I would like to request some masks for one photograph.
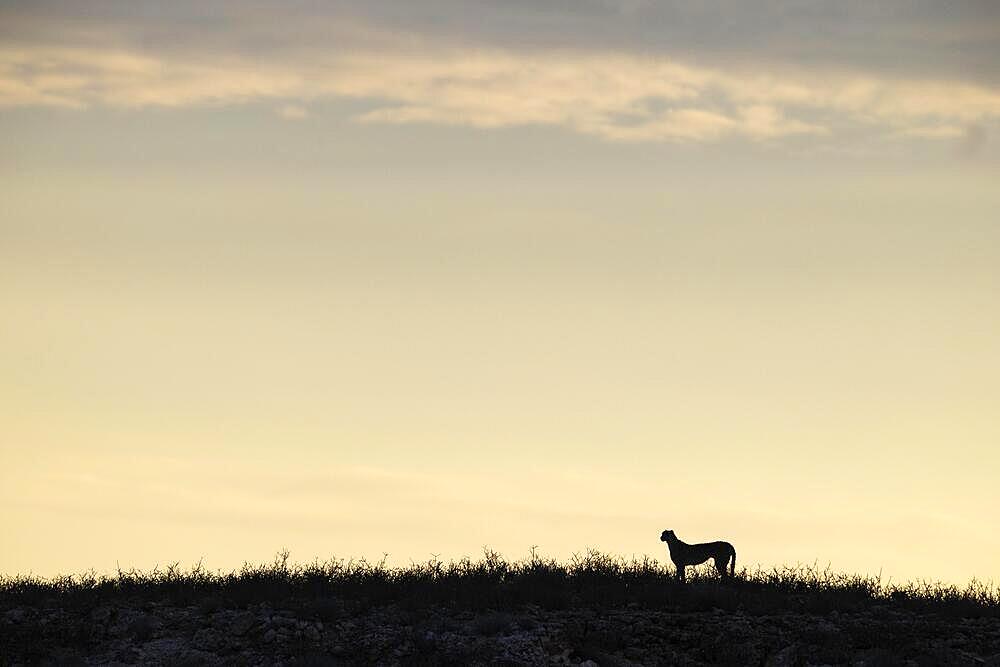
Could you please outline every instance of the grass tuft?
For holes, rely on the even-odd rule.
[[[580,605],[688,610],[742,610],[752,613],[858,611],[879,606],[966,617],[1000,617],[1000,588],[975,580],[965,587],[926,582],[884,584],[879,577],[840,573],[812,566],[742,569],[731,579],[721,580],[706,571],[696,570],[685,584],[675,581],[673,569],[649,558],[629,559],[589,550],[562,563],[533,554],[526,560],[510,561],[488,548],[481,558],[443,562],[436,558],[404,567],[391,567],[382,562],[336,559],[300,564],[291,562],[288,551],[280,551],[272,563],[253,565],[246,562],[240,570],[210,572],[199,563],[185,572],[176,563],[150,571],[120,570],[114,575],[98,575],[94,571],[48,579],[28,575],[0,576],[0,609],[45,605],[83,607],[128,600],[198,606],[205,615],[224,606],[264,603],[273,605],[292,600],[311,606],[319,617],[337,614],[345,608],[396,603],[414,610],[439,605],[475,610],[507,610],[532,605],[548,610]],[[505,615],[481,616],[479,631],[487,634],[503,629]]]

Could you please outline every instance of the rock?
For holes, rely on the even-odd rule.
[[[115,653],[115,660],[127,664],[135,664],[140,662],[143,656],[135,647],[127,646],[122,648]]]
[[[152,640],[144,645],[141,652],[142,656],[139,662],[143,664],[168,664],[203,665],[216,664],[220,662],[216,656],[190,647],[184,639],[174,637]]]
[[[274,614],[270,619],[270,624],[277,628],[294,628],[296,625],[296,619]]]
[[[557,654],[550,657],[550,663],[560,665],[567,665],[571,664],[570,656],[572,653],[572,649],[567,648]]]
[[[19,624],[25,621],[28,615],[24,609],[18,608],[9,610],[5,615],[4,618],[7,623],[14,624]]]
[[[182,606],[123,599],[112,604],[0,608],[0,664],[98,664],[203,665],[228,664],[248,666],[306,663],[419,664],[571,665],[593,667],[597,664],[762,664],[772,667],[811,664],[990,665],[1000,667],[1000,617],[965,618],[892,609],[880,620],[866,610],[821,614],[788,611],[766,614],[669,609],[584,606],[555,609],[502,608],[473,610],[443,606],[411,609],[407,604],[353,604],[351,614],[321,624],[308,601],[276,600],[277,610],[255,605],[219,609],[206,616],[195,601]]]
[[[162,626],[162,622],[153,616],[141,613],[132,618],[127,627],[127,634],[131,635],[140,642],[144,642],[152,638]]]
[[[212,628],[202,628],[196,632],[192,640],[193,646],[198,649],[210,652],[216,652],[224,646],[225,642],[223,638],[219,632]]]
[[[94,608],[90,614],[90,618],[93,623],[106,626],[110,623],[114,615],[115,610],[111,607],[105,606]]]
[[[790,667],[796,664],[796,655],[798,648],[796,645],[789,645],[768,657],[765,663],[765,667]]]
[[[242,636],[247,634],[256,625],[256,620],[252,614],[248,613],[242,613],[234,618],[230,624],[229,631],[236,636]]]

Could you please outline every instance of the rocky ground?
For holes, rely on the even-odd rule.
[[[696,665],[707,664],[762,665],[1000,665],[1000,617],[964,618],[906,610],[886,603],[854,612],[753,614],[738,610],[650,610],[634,605],[611,609],[588,607],[546,610],[530,606],[511,611],[483,611],[391,605],[369,606],[328,597],[277,607],[256,603],[239,608],[211,598],[190,606],[175,606],[154,602],[103,604],[89,608],[17,607],[0,610],[0,660],[3,664],[284,665],[364,664]]]

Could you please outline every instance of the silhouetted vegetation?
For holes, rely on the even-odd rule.
[[[672,568],[650,559],[625,559],[591,551],[563,563],[537,556],[511,563],[488,549],[482,558],[446,562],[435,559],[401,568],[356,559],[294,564],[284,552],[271,563],[245,566],[234,572],[211,572],[199,565],[184,571],[177,564],[147,572],[131,570],[105,576],[92,573],[46,579],[29,576],[0,577],[0,664],[196,664],[205,665],[336,664],[527,664],[598,665],[1000,664],[1000,594],[995,586],[973,583],[964,588],[931,583],[885,584],[877,577],[844,574],[809,566],[742,570],[722,580],[702,567],[685,583],[677,582]]]
[[[703,567],[686,584],[675,581],[672,569],[651,559],[624,559],[591,550],[564,563],[536,556],[512,562],[487,549],[481,559],[444,562],[436,559],[400,568],[362,560],[332,560],[302,564],[290,563],[288,552],[281,552],[271,564],[245,565],[237,572],[211,572],[199,565],[185,571],[176,564],[146,572],[130,570],[108,576],[91,573],[47,579],[23,575],[0,577],[0,608],[30,605],[89,606],[124,600],[155,601],[178,605],[198,605],[208,612],[216,608],[265,602],[314,606],[321,616],[325,601],[336,599],[339,605],[379,605],[393,603],[415,608],[441,605],[472,610],[507,610],[531,604],[543,609],[563,609],[570,605],[624,606],[689,611],[739,609],[750,613],[855,611],[877,606],[973,617],[1000,617],[1000,591],[995,585],[973,582],[963,588],[934,582],[884,583],[878,577],[839,573],[813,566],[743,569],[723,581]]]

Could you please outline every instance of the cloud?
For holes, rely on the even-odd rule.
[[[944,124],[942,125],[930,125],[907,127],[899,131],[896,136],[900,138],[916,137],[934,139],[952,139],[963,136],[965,132],[962,127],[952,124]]]
[[[277,113],[290,121],[307,117],[306,104],[319,99],[351,98],[369,105],[354,120],[368,124],[438,124],[483,128],[552,126],[614,142],[713,142],[733,138],[772,142],[807,136],[832,142],[856,129],[913,139],[950,139],[964,128],[1000,118],[1000,90],[964,82],[877,77],[869,73],[772,68],[753,64],[723,69],[661,56],[638,56],[620,52],[488,50],[464,47],[360,48],[298,51],[290,48],[255,57],[222,51],[204,53],[140,50],[117,46],[74,46],[25,43],[0,46],[0,107],[49,106],[72,108],[110,107],[129,108],[228,105],[273,101],[280,104]]]
[[[303,120],[309,116],[308,110],[300,106],[288,104],[281,107],[277,110],[278,115],[285,120],[292,120],[290,121]]]
[[[787,119],[781,110],[767,104],[757,104],[741,108],[739,114],[743,122],[744,131],[752,137],[763,139],[778,137],[794,134],[828,134],[829,130],[823,126],[792,119]]]
[[[959,154],[964,157],[972,157],[978,155],[983,149],[987,142],[987,130],[982,124],[969,124],[961,133],[962,139],[958,147]]]
[[[157,0],[8,0],[0,3],[0,43],[36,38],[51,44],[71,45],[90,38],[92,45],[117,44],[174,53],[198,51],[263,57],[295,47],[308,50],[351,49],[384,36],[385,45],[415,43],[500,50],[587,50],[673,58],[724,69],[750,62],[769,67],[794,64],[819,70],[867,72],[881,78],[968,80],[987,86],[1000,85],[1000,4],[991,0],[953,0],[947,4],[930,0],[840,0],[836,2],[804,2],[800,0],[699,0],[534,0],[528,3],[505,0],[423,0],[419,2],[330,0],[320,3],[310,0],[174,0],[166,3]]]

